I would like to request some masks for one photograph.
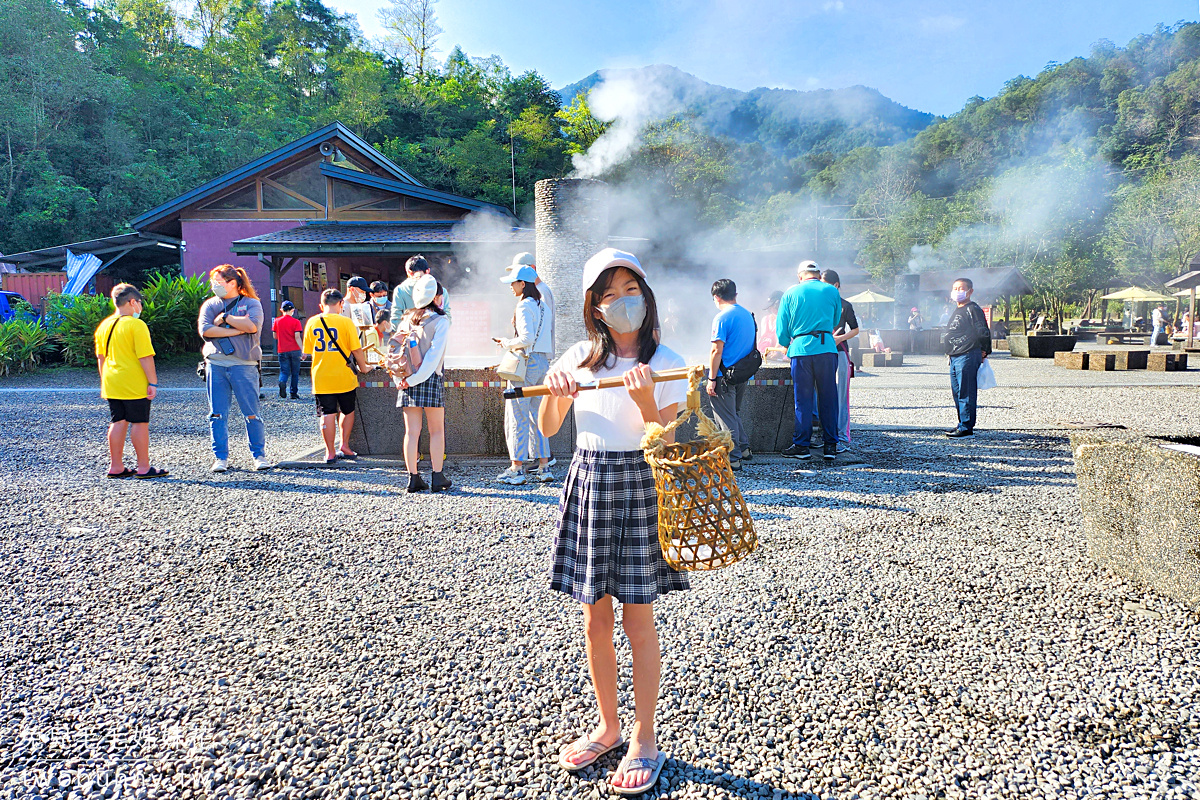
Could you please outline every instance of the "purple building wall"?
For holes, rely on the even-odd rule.
[[[303,221],[295,220],[193,220],[181,220],[182,236],[187,245],[182,260],[183,275],[205,275],[213,268],[221,264],[244,267],[263,300],[269,300],[269,273],[267,267],[251,256],[236,256],[230,250],[232,241],[300,226]],[[283,278],[282,285],[301,286],[303,279],[303,271],[297,268],[288,271]]]

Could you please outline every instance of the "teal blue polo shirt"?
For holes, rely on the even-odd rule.
[[[840,294],[836,286],[811,278],[788,289],[781,299],[776,322],[776,335],[781,346],[786,344],[789,357],[805,356],[837,352],[832,333],[840,322],[842,309]],[[803,335],[816,332],[818,335]]]

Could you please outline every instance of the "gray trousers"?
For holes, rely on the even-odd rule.
[[[851,442],[849,408],[849,371],[850,367],[849,356],[845,351],[838,350],[838,363],[836,380],[837,384],[838,414],[838,419],[834,427],[837,433],[837,444],[850,446]],[[818,406],[814,399],[814,411]],[[814,425],[817,417],[814,412]]]
[[[748,436],[743,426],[740,416],[740,409],[747,384],[744,382],[731,387],[722,380],[716,383],[716,396],[709,396],[710,403],[719,428],[730,431],[732,436],[734,448],[730,455],[730,460],[737,460],[750,449]]]

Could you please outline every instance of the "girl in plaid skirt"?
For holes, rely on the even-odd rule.
[[[390,342],[393,353],[402,347],[410,347],[414,338],[421,357],[420,364],[411,375],[399,379],[398,407],[402,408],[405,424],[404,457],[409,476],[408,493],[414,493],[428,489],[437,492],[449,489],[452,483],[443,474],[445,447],[443,380],[442,373],[450,322],[437,300],[443,295],[442,288],[432,275],[427,274],[413,285],[414,308],[405,311]],[[428,424],[432,475],[431,484],[427,485],[418,472],[418,443],[422,422],[422,411]]]
[[[574,405],[578,447],[565,480],[553,559],[551,585],[582,603],[589,669],[598,705],[599,724],[560,752],[559,765],[570,771],[580,770],[623,743],[617,705],[617,666],[614,642],[614,599],[622,604],[622,623],[632,647],[635,718],[626,755],[610,779],[614,792],[634,795],[654,786],[667,757],[657,749],[654,727],[660,672],[660,651],[653,613],[653,601],[662,594],[688,588],[687,576],[667,566],[658,543],[656,494],[653,476],[639,446],[647,422],[666,424],[676,417],[678,405],[686,400],[685,382],[652,383],[651,372],[684,366],[683,358],[657,343],[658,316],[654,296],[645,279],[646,273],[634,255],[607,248],[589,259],[583,271],[584,322],[589,338],[567,350],[544,379],[552,394],[540,407],[539,426],[547,437],[557,432],[568,410]],[[616,375],[624,376],[624,388],[577,393],[578,383]]]

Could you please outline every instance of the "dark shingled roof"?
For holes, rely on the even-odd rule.
[[[526,228],[492,229],[485,233],[473,232],[472,227],[453,221],[407,222],[327,222],[321,221],[232,242],[232,251],[239,255],[262,253],[282,254],[333,253],[362,254],[411,251],[416,247],[431,249],[430,245],[440,245],[440,249],[448,249],[455,244],[469,242],[495,242],[505,244],[533,244],[534,230]]]

